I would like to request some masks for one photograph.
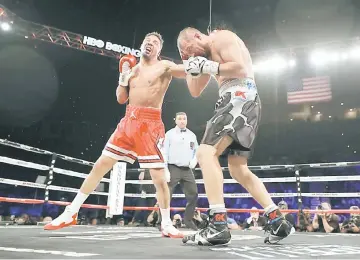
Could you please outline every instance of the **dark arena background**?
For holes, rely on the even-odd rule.
[[[61,0],[0,0],[0,258],[80,258],[235,259],[334,259],[339,258],[358,259],[360,254],[360,39],[360,1],[356,0],[166,0],[117,0]],[[181,239],[163,239],[153,215],[159,215],[152,182],[136,162],[108,173],[80,210],[77,225],[60,231],[44,231],[43,226],[57,217],[72,200],[125,112],[126,105],[118,105],[115,94],[119,77],[119,58],[128,54],[140,57],[140,46],[146,34],[155,31],[162,34],[164,42],[161,58],[180,64],[181,60],[177,48],[177,37],[180,31],[190,25],[207,34],[209,29],[224,27],[233,31],[242,39],[252,54],[257,87],[262,101],[261,122],[249,166],[265,184],[274,201],[293,222],[297,232],[277,245],[264,245],[264,227],[252,221],[254,216],[264,211],[246,190],[232,179],[227,168],[227,157],[219,157],[224,173],[224,191],[233,239],[232,244],[226,247],[204,247],[182,245]],[[202,140],[207,120],[211,119],[218,96],[218,85],[213,78],[200,97],[195,99],[191,96],[184,80],[173,79],[164,99],[162,117],[167,131],[175,127],[174,116],[179,111],[187,113],[188,128],[196,134],[198,142]],[[194,221],[205,221],[208,204],[200,168],[194,169],[199,195]],[[171,217],[181,222],[187,200],[178,186],[171,201]],[[113,189],[120,192],[120,208],[113,210],[110,195]],[[314,221],[324,214],[332,224],[319,229],[314,228]],[[193,232],[185,228],[179,228],[186,234]]]

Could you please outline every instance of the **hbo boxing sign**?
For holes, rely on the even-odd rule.
[[[93,38],[92,37],[84,36],[83,40],[83,44],[86,45],[99,48],[101,49],[104,48],[107,50],[113,51],[116,52],[123,54],[130,54],[136,57],[140,57],[140,51],[138,50],[132,49],[128,47],[116,44],[114,44],[110,42],[104,42],[104,41]]]

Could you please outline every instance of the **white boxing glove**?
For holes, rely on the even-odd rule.
[[[119,85],[125,87],[127,87],[129,85],[129,81],[132,75],[132,70],[130,69],[128,70],[127,70],[119,74]]]
[[[197,163],[197,159],[195,155],[194,158],[190,161],[189,166],[190,169],[194,169],[196,166],[198,162]]]
[[[219,68],[220,64],[218,62],[210,61],[203,57],[198,56],[196,57],[190,57],[185,63],[184,61],[185,68],[185,72],[190,75],[195,76],[195,77],[200,75],[201,74],[218,75],[219,73]]]
[[[164,168],[165,172],[165,178],[166,182],[170,182],[171,178],[170,172],[168,168],[169,167],[166,167]]]

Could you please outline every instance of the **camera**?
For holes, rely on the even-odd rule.
[[[180,219],[176,219],[176,220],[175,224],[176,228],[180,228],[182,224]]]

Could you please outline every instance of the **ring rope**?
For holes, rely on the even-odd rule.
[[[331,182],[340,181],[360,181],[360,175],[347,175],[345,176],[323,176],[305,177],[301,177],[301,182],[323,182],[327,181]],[[50,170],[50,167],[43,165],[12,158],[0,156],[0,162],[13,165],[41,170]],[[286,183],[291,182],[296,182],[296,177],[276,177],[272,178],[260,178],[261,182],[270,183],[282,182]],[[54,172],[60,174],[73,177],[86,178],[88,174],[81,173],[73,171],[54,167]],[[126,180],[125,183],[128,184],[137,184],[141,185],[146,184],[153,184],[152,180]],[[227,184],[231,183],[236,184],[238,183],[233,179],[224,179],[224,183]],[[204,184],[203,179],[199,179],[195,182],[199,184]],[[110,183],[110,179],[104,178],[100,181]]]
[[[267,165],[253,166],[249,166],[249,169],[254,170],[274,170],[289,169],[302,168],[300,169],[309,168],[322,168],[343,167],[347,167],[360,165],[360,161],[356,161],[352,162],[340,162],[320,163],[302,164],[280,165]],[[51,152],[37,148],[6,140],[7,139],[0,139],[0,144],[13,147],[32,152],[51,155],[55,153]],[[60,158],[68,161],[86,165],[90,166],[94,166],[94,163],[64,155],[56,154],[58,158]],[[145,169],[137,168],[139,169],[128,169],[127,172],[140,172]],[[228,170],[228,167],[222,167],[222,170]],[[200,168],[196,168],[195,170],[200,170]]]
[[[302,193],[302,196],[309,197],[360,197],[360,192],[351,192],[347,193]],[[10,179],[0,178],[0,183],[12,185],[23,186],[35,188],[45,189],[46,185],[44,184],[40,184],[31,182],[19,181]],[[224,194],[224,198],[253,198],[249,193],[227,193],[229,194]],[[68,187],[64,187],[60,186],[50,185],[49,190],[65,191],[70,192],[77,193],[78,189]],[[155,198],[157,194],[143,194],[125,193],[125,197],[145,198]],[[298,193],[270,193],[270,196],[279,198],[290,197],[297,197]],[[97,195],[108,196],[108,193],[104,192],[100,192],[94,191],[91,195]],[[172,197],[175,198],[185,198],[185,194],[173,194]],[[199,194],[198,197],[201,198],[207,198],[206,194]]]
[[[55,153],[45,150],[37,148],[22,144],[14,142],[4,139],[0,139],[0,144],[7,146],[8,146],[31,152],[47,155],[51,155],[55,154]],[[74,162],[80,164],[91,166],[95,165],[94,164],[93,162],[89,162],[85,160],[80,159],[60,154],[56,154],[57,157],[67,161]]]
[[[330,210],[305,210],[305,209],[301,212],[314,214],[317,213],[324,213],[347,214],[360,214],[360,210],[339,209],[335,210],[334,209]],[[0,197],[0,202],[16,203],[27,204],[42,204],[46,202],[44,200],[32,199],[22,199],[16,198]],[[264,209],[239,209],[229,208],[226,212],[237,213],[246,213],[255,212],[264,213]],[[128,206],[124,206],[124,210],[147,210],[145,211],[159,210],[159,207],[142,207]],[[86,204],[81,205],[83,208],[104,209],[108,209],[108,206],[102,205]],[[70,202],[54,201],[49,201],[46,203],[56,205],[65,206],[70,204]],[[301,210],[293,209],[288,209],[286,210],[281,210],[281,212],[292,213],[299,213]],[[186,207],[171,207],[170,210],[173,211],[185,211]],[[209,209],[207,208],[195,208],[200,211],[205,212]]]
[[[48,166],[38,164],[15,159],[6,157],[0,156],[0,162],[11,164],[19,166],[41,170],[51,171],[48,176],[52,176],[52,171],[65,175],[85,178],[87,174],[80,173],[57,168],[54,167],[56,158],[60,158],[68,161],[90,166],[94,165],[93,163],[63,155],[59,155],[48,151],[9,141],[0,138],[0,144],[13,147],[32,152],[49,155],[52,155],[52,163]],[[344,167],[360,165],[359,161],[355,162],[343,162],[321,163],[286,165],[272,165],[252,166],[248,167],[253,170],[271,170],[290,169],[295,170],[295,177],[273,178],[262,178],[264,182],[278,182],[284,182],[284,178],[288,182],[296,182],[299,187],[300,181],[299,169],[308,168],[319,168]],[[49,190],[54,190],[78,193],[78,189],[51,185],[51,181],[46,184],[40,184],[15,180],[0,178],[0,183],[38,188]],[[298,200],[301,201],[301,196],[312,197],[360,197],[360,193],[356,192],[348,193],[302,193],[271,193],[271,197],[298,197]],[[310,181],[322,181],[359,180],[358,176],[321,176],[319,177],[301,177],[301,182]],[[0,201],[22,203],[31,203],[36,201],[32,200],[0,197]],[[224,194],[224,198],[251,198],[250,194],[242,193],[236,193],[232,194]],[[137,194],[125,193],[124,197],[156,197],[156,194]],[[70,203],[47,201],[48,197],[44,200],[35,200],[39,203],[51,203],[59,205],[66,205]],[[106,205],[94,205],[88,206],[88,203],[85,207],[108,209]],[[229,209],[229,212],[249,212],[249,210],[243,209]],[[123,210],[139,210],[139,207],[130,207],[124,206]],[[110,196],[105,192],[93,192],[92,194],[97,195]],[[173,194],[173,198],[184,198],[185,194]],[[128,169],[127,172],[140,172],[144,169]],[[225,180],[224,183],[237,183],[233,180]],[[206,194],[199,194],[200,199],[206,197]],[[145,184],[144,181],[136,181],[136,184]],[[198,183],[203,183],[203,180],[197,180]],[[293,212],[300,212],[301,207],[297,210]],[[223,170],[229,169],[226,167],[222,167]],[[343,213],[347,210],[338,210]],[[111,182],[108,178],[105,182]],[[126,183],[130,183],[128,180]],[[182,210],[184,208],[178,208]]]

